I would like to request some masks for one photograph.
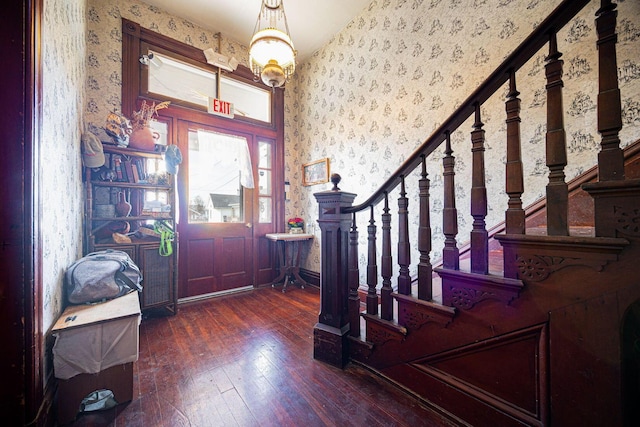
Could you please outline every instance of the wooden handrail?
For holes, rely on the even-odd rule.
[[[475,104],[481,105],[489,99],[509,79],[510,73],[518,70],[542,48],[549,40],[549,35],[563,27],[588,4],[591,0],[564,0],[494,71],[443,123],[431,136],[426,139],[377,191],[361,204],[344,208],[342,212],[347,213],[359,212],[382,201],[386,195],[399,185],[403,176],[407,176],[422,162],[422,156],[428,156],[443,142],[447,131],[452,132],[464,123],[475,111]]]

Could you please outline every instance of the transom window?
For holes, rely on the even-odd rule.
[[[259,88],[224,76],[210,70],[204,69],[153,50],[149,50],[147,54],[149,58],[147,70],[147,87],[141,89],[154,98],[178,100],[206,108],[210,98],[217,98],[233,104],[234,115],[251,118],[262,122],[271,123],[271,91]],[[218,78],[220,78],[220,85],[218,88]]]

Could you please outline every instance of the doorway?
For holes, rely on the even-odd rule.
[[[183,156],[183,162],[179,170],[179,178],[184,184],[178,194],[179,215],[177,229],[179,237],[179,298],[183,300],[206,297],[221,292],[256,285],[254,270],[254,223],[259,220],[254,204],[255,197],[253,149],[253,136],[233,131],[217,129],[185,121],[179,121],[178,126],[179,147]]]
[[[176,244],[178,255],[177,283],[178,297],[181,302],[248,286],[267,286],[275,276],[274,252],[264,235],[282,230],[284,226],[284,90],[271,90],[255,80],[253,71],[241,64],[232,72],[225,72],[207,63],[201,49],[160,35],[155,31],[123,18],[122,113],[130,117],[142,101],[155,102],[171,101],[170,106],[157,112],[156,122],[162,122],[167,145],[177,144],[183,157],[176,179]],[[239,169],[225,169],[237,159],[220,161],[229,154],[228,148],[240,141],[248,147],[255,189],[245,186],[226,187],[239,182]],[[217,99],[233,104],[233,114],[219,114],[207,107]],[[199,131],[214,134],[214,141],[218,139],[225,142],[202,142],[195,136]],[[228,175],[227,179],[214,173],[221,170]],[[152,53],[156,61],[146,62]]]

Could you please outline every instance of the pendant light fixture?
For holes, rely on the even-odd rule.
[[[296,52],[290,37],[282,0],[263,0],[249,48],[250,65],[256,77],[261,79],[264,84],[271,87],[281,87],[290,76],[294,74]]]

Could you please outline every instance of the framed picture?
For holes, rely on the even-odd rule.
[[[302,168],[303,186],[309,186],[317,184],[325,183],[329,181],[329,158],[324,158],[322,159],[305,164],[303,164]]]

